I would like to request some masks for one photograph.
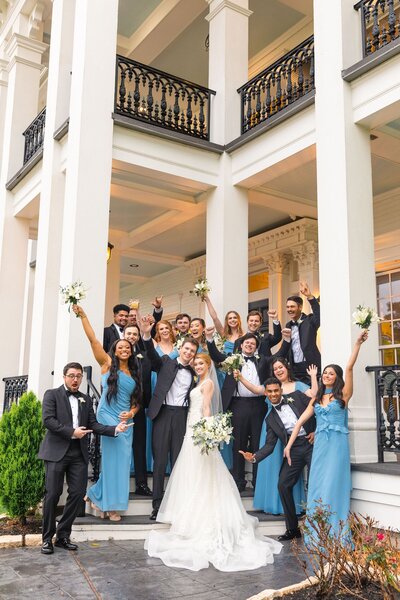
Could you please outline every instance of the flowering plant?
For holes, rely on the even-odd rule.
[[[232,413],[228,412],[229,413],[218,413],[217,415],[210,417],[204,417],[192,426],[193,431],[192,436],[193,442],[195,446],[200,446],[200,450],[201,454],[207,454],[211,451],[219,447],[222,442],[229,444],[232,437],[233,428],[231,424],[231,419]]]
[[[363,305],[358,305],[355,312],[352,314],[353,320],[353,325],[358,325],[360,328],[368,330],[372,323],[378,323],[382,320],[377,314],[375,310],[369,307],[361,306]]]
[[[240,370],[245,363],[243,356],[239,353],[234,353],[229,356],[221,363],[220,368],[222,371],[228,374],[233,374],[233,371]]]
[[[208,283],[206,278],[199,278],[195,284],[193,290],[189,291],[191,292],[189,293],[197,296],[200,297],[202,301],[203,301],[206,294],[208,294],[211,290]]]
[[[69,313],[72,305],[76,305],[80,301],[86,298],[86,294],[87,290],[84,286],[82,282],[76,281],[64,287],[60,286],[60,292],[63,303],[69,305],[68,307]],[[75,315],[78,317],[80,315]]]

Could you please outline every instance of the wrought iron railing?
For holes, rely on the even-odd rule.
[[[374,372],[375,378],[376,413],[377,419],[378,462],[384,462],[384,452],[391,452],[400,453],[400,365],[392,365],[388,366],[370,366],[366,367],[366,372]]]
[[[100,446],[100,436],[93,432],[88,435],[89,460],[92,467],[92,471],[90,479],[94,482],[98,480],[100,472],[101,453]],[[86,393],[88,394],[91,399],[94,412],[96,414],[100,398],[100,394],[92,380],[92,366],[85,366],[83,369],[86,375],[87,389]]]
[[[210,140],[210,106],[211,96],[216,92],[127,58],[117,55],[115,99],[115,113],[168,129],[206,140]]]
[[[10,410],[12,404],[17,403],[21,396],[27,391],[28,381],[28,375],[21,375],[23,376],[4,377],[3,381],[5,385],[3,405],[3,412]]]
[[[242,134],[268,119],[314,89],[314,36],[310,36],[295,48],[275,62],[238,89],[241,96],[241,128]]]
[[[46,106],[35,118],[25,131],[22,133],[25,138],[24,157],[24,164],[35,154],[43,147],[44,139],[45,126],[46,114]]]
[[[364,57],[370,55],[394,40],[400,37],[400,0],[361,0],[355,4],[354,9],[360,10],[362,31],[362,35],[363,51]]]

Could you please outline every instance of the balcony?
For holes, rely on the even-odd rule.
[[[290,52],[286,54],[238,89],[238,92],[241,96],[241,133],[243,134],[269,119],[309,93],[314,90],[314,37],[310,36]]]
[[[400,0],[362,0],[353,7],[360,11],[362,31],[363,55],[366,57],[378,51],[400,37]]]
[[[24,156],[23,163],[24,165],[37,153],[43,148],[46,116],[46,106],[35,118],[23,133],[25,139]]]

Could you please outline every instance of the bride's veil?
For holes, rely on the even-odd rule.
[[[211,401],[211,417],[219,413],[223,412],[222,401],[221,395],[216,369],[214,363],[211,364],[209,371],[209,377],[214,384],[214,388],[213,395]]]

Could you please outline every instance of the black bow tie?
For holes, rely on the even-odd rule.
[[[124,327],[119,326],[119,329],[122,334],[124,331]]]
[[[79,392],[75,392],[68,390],[66,390],[66,391],[68,397],[73,396],[77,398],[81,397],[81,393],[78,391]]]
[[[189,366],[191,365],[184,365],[180,363],[178,363],[178,369],[183,369],[187,370],[191,372],[192,370],[193,369]]]
[[[281,402],[277,405],[273,405],[274,407],[277,411],[281,411],[282,406],[289,404],[285,398],[282,398]]]
[[[293,321],[291,322],[292,326],[292,327],[297,326],[297,327],[299,326],[299,322],[297,321]]]
[[[254,363],[255,365],[257,362],[257,361],[255,357],[256,356],[243,356],[243,357],[247,364],[248,361],[249,363],[249,361]]]

